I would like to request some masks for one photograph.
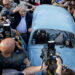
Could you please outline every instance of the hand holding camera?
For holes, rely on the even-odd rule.
[[[61,61],[60,56],[56,55],[55,42],[53,41],[48,41],[48,45],[46,46],[44,46],[46,47],[42,49],[42,52],[41,57],[43,61],[42,66],[43,68],[43,63],[44,63],[47,68],[47,70],[46,68],[47,73],[43,75],[49,75],[51,73],[53,75],[55,74],[55,69],[57,73],[58,71],[60,74],[62,67],[62,59]],[[47,65],[48,66],[46,66],[46,65]]]

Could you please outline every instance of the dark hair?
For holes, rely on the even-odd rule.
[[[62,73],[62,75],[75,75],[75,72],[73,70],[69,69],[65,69]]]
[[[19,4],[20,2],[20,0],[14,0],[15,3]]]
[[[75,3],[75,0],[65,0],[68,1],[74,1]]]
[[[40,4],[51,4],[51,1],[49,0],[40,0]]]

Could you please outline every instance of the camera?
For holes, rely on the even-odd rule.
[[[56,52],[55,45],[55,41],[48,41],[48,43],[42,50],[42,52],[41,56],[40,56],[45,63],[45,65],[47,65],[48,66],[47,71],[48,71],[53,75],[54,75],[54,71],[56,70],[57,66],[56,62],[57,64],[56,57]],[[48,74],[47,74],[45,75],[50,75]],[[44,74],[43,73],[43,75],[44,75]]]
[[[47,63],[48,59],[51,65],[52,63],[52,61],[56,59],[56,55],[55,42],[53,41],[48,41],[48,45],[44,46],[43,50],[42,48],[42,53],[40,57],[45,60],[46,63],[44,64],[49,65],[47,64],[48,62]]]
[[[1,12],[2,17],[3,16],[7,16],[9,13],[10,12],[6,10],[6,11]]]
[[[3,24],[3,26],[4,38],[12,37],[11,36],[11,29],[9,24]]]

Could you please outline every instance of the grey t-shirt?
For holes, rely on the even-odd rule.
[[[17,52],[13,52],[10,57],[6,58],[3,57],[1,53],[0,54],[0,63],[3,69],[8,69],[6,68],[10,69],[9,68],[13,69],[17,69],[19,65],[20,66],[23,62],[26,57],[27,59],[27,55],[26,51],[22,50],[19,50],[18,54]]]

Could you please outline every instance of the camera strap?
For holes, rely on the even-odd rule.
[[[51,73],[49,69],[47,71],[48,75],[55,75]],[[54,74],[55,72],[57,70],[54,70]]]

